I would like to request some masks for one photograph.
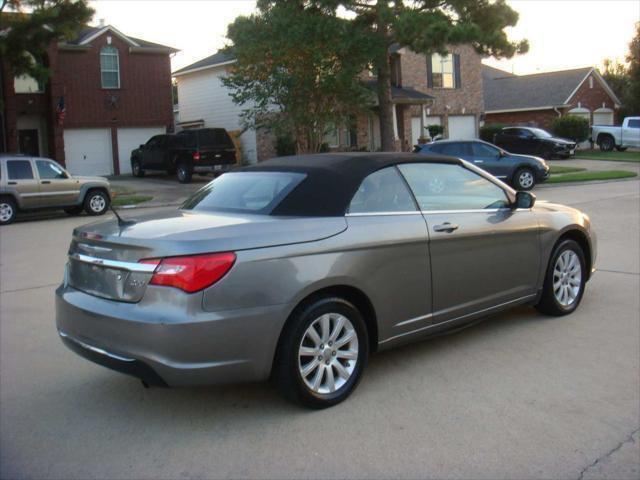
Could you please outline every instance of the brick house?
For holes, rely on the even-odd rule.
[[[448,54],[427,56],[415,53],[405,47],[393,46],[389,52],[392,71],[392,99],[394,106],[394,130],[397,150],[409,151],[418,142],[418,138],[425,135],[425,126],[435,124],[442,125],[447,138],[461,139],[477,137],[479,123],[484,110],[481,57],[469,46],[452,47]],[[241,129],[240,114],[243,108],[233,103],[228,90],[221,84],[221,79],[235,63],[235,58],[227,53],[220,52],[174,72],[177,84],[180,106],[178,128],[201,126],[223,127],[231,131]],[[326,137],[326,142],[332,151],[363,149],[373,151],[380,149],[380,133],[377,106],[368,112],[338,127]],[[253,163],[275,156],[275,139],[268,132],[248,130],[241,135],[244,162]],[[375,89],[376,78],[365,71],[361,80]]]
[[[7,64],[2,65],[2,91],[4,102],[2,151],[19,152],[53,158],[68,168],[73,174],[106,175],[130,172],[130,151],[148,140],[150,136],[165,132],[173,126],[170,55],[178,50],[125,35],[110,25],[84,28],[75,40],[50,45],[42,61],[51,71],[50,79],[44,86],[27,76],[13,77]]]
[[[597,69],[592,67],[518,76],[483,64],[482,71],[484,82],[485,122],[536,126],[549,129],[554,119],[567,115],[576,115],[587,119],[590,124],[598,124],[613,125],[616,120],[616,113],[621,103]]]

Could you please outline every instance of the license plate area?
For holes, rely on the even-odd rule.
[[[136,302],[141,299],[151,278],[151,273],[141,272],[134,272],[123,269],[88,263],[70,257],[68,265],[68,283],[71,287],[97,297],[126,302]]]

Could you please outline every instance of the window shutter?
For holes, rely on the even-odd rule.
[[[432,55],[428,53],[426,62],[427,70],[427,87],[429,88],[433,88],[433,74],[432,59]]]
[[[461,88],[461,84],[460,63],[460,55],[458,54],[454,54],[453,56],[454,78],[454,84],[456,89],[457,89]]]

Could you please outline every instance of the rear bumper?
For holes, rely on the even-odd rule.
[[[237,167],[237,164],[233,163],[234,164],[227,164],[205,165],[201,165],[195,164],[193,167],[193,172],[198,173],[220,173],[229,171]]]
[[[159,304],[157,292],[146,292],[155,300],[130,304],[95,297],[62,284],[56,291],[56,324],[61,339],[68,348],[87,359],[111,369],[140,378],[149,384],[177,387],[182,386],[196,386],[264,380],[268,378],[280,332],[286,318],[287,307],[283,305],[212,312],[192,308],[193,304],[184,303],[169,305]],[[189,300],[201,305],[202,296],[196,299],[191,295]]]

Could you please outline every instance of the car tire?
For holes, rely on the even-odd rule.
[[[182,162],[177,165],[176,171],[176,175],[179,182],[185,184],[190,183],[192,179],[192,171],[189,165],[185,162]]]
[[[278,389],[285,398],[309,408],[320,409],[330,407],[343,401],[355,390],[367,363],[369,351],[369,343],[367,329],[361,314],[355,306],[344,299],[336,297],[321,297],[294,312],[284,328],[277,350],[272,377]]]
[[[17,213],[17,207],[16,203],[12,198],[8,197],[2,197],[0,200],[0,225],[7,225],[11,223],[15,220]]]
[[[515,173],[513,179],[513,185],[517,190],[521,190],[526,191],[531,190],[535,186],[536,182],[536,176],[534,171],[529,168],[519,168]]]
[[[142,167],[141,163],[139,159],[132,159],[131,163],[132,169],[132,174],[136,177],[140,178],[144,177],[145,173],[145,172]]]
[[[558,244],[553,251],[547,270],[540,300],[536,307],[541,313],[554,316],[560,316],[572,313],[579,305],[583,295],[587,276],[585,256],[582,248],[575,240],[567,239]]]
[[[67,213],[69,215],[79,215],[83,210],[83,206],[74,206],[72,207],[67,207],[63,209],[65,213]]]
[[[625,147],[617,146],[615,147],[617,151],[622,152],[626,151],[628,148],[629,147]]]
[[[108,209],[110,204],[110,200],[108,195],[102,190],[92,190],[87,193],[83,204],[85,212],[89,215],[94,216],[103,215]]]
[[[608,152],[613,151],[613,150],[615,146],[615,142],[613,138],[609,135],[604,135],[599,139],[598,143],[600,150],[604,152]]]

